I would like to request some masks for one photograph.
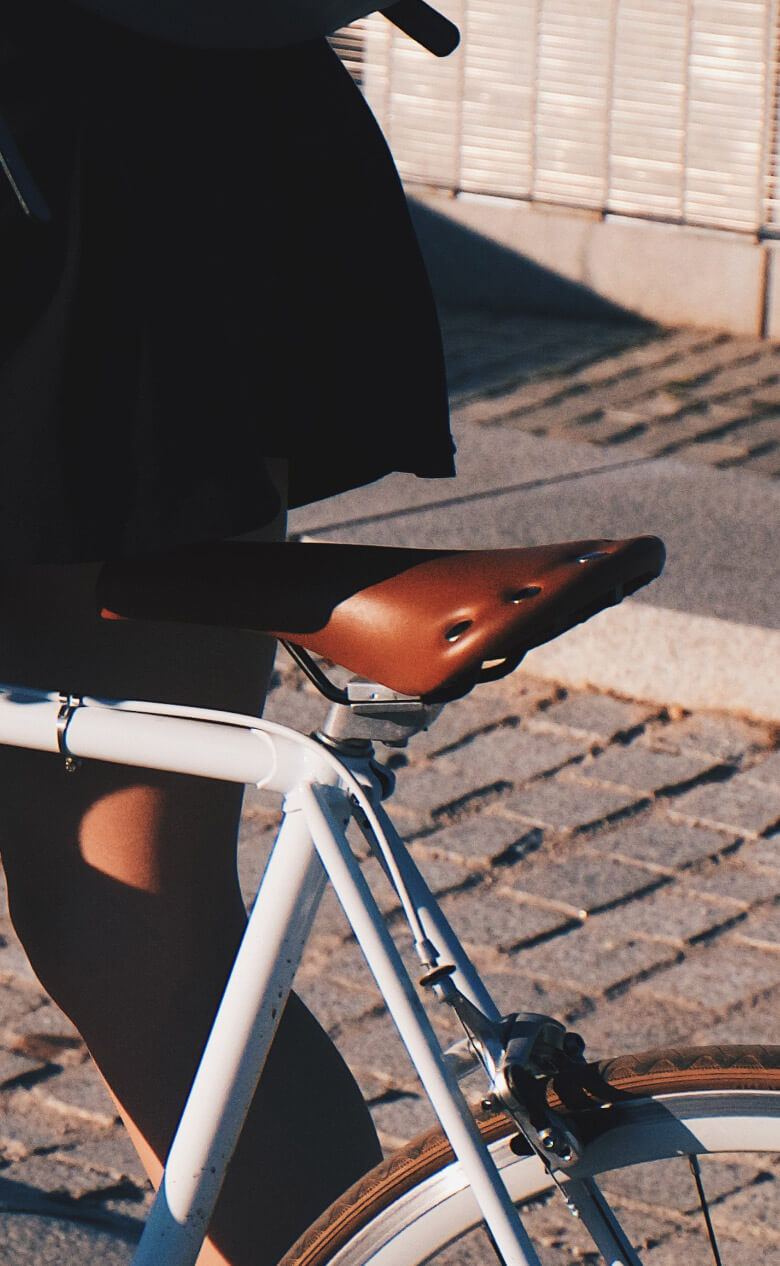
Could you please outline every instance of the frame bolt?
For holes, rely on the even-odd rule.
[[[553,1153],[558,1156],[560,1160],[565,1162],[569,1160],[572,1154],[571,1149],[565,1139],[555,1131],[549,1128],[545,1128],[538,1132],[537,1138],[543,1150],[549,1153]]]

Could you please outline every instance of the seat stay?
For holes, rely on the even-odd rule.
[[[375,810],[384,839],[380,843],[366,826],[359,822],[364,837],[385,871],[391,884],[398,890],[397,881],[387,864],[386,855],[380,844],[385,844],[408,900],[413,905],[426,939],[437,951],[437,960],[429,966],[453,965],[452,982],[462,995],[491,1022],[498,1023],[501,1018],[500,1012],[413,859],[383,807],[379,804]]]
[[[482,1140],[472,1114],[447,1064],[428,1018],[346,838],[337,805],[332,802],[329,789],[310,785],[300,788],[300,803],[306,814],[320,858],[379,987],[400,1036],[416,1068],[425,1091],[463,1169],[502,1258],[506,1266],[542,1266],[495,1165]]]

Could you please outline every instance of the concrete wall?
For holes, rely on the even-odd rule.
[[[780,244],[743,234],[475,195],[456,195],[409,185],[413,214],[437,295],[442,303],[487,304],[499,310],[534,311],[586,316],[607,316],[618,311],[669,325],[696,325],[780,339]]]

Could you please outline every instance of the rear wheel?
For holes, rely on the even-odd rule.
[[[595,1176],[646,1266],[780,1266],[780,1047],[760,1046],[664,1049],[590,1065],[576,1085],[555,1084],[549,1098],[568,1114],[586,1145],[577,1175]],[[389,1157],[337,1201],[292,1248],[281,1266],[367,1266],[411,1266],[429,1259],[462,1265],[495,1261],[474,1201],[442,1132],[432,1129]],[[480,1114],[477,1121],[545,1266],[602,1261],[585,1231],[570,1213],[540,1162],[518,1144],[515,1127],[502,1113]]]

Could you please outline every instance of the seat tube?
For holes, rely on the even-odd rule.
[[[199,1253],[218,1194],[293,981],[325,884],[325,872],[315,852],[303,812],[286,812],[167,1160],[162,1183],[131,1266],[193,1266]]]

